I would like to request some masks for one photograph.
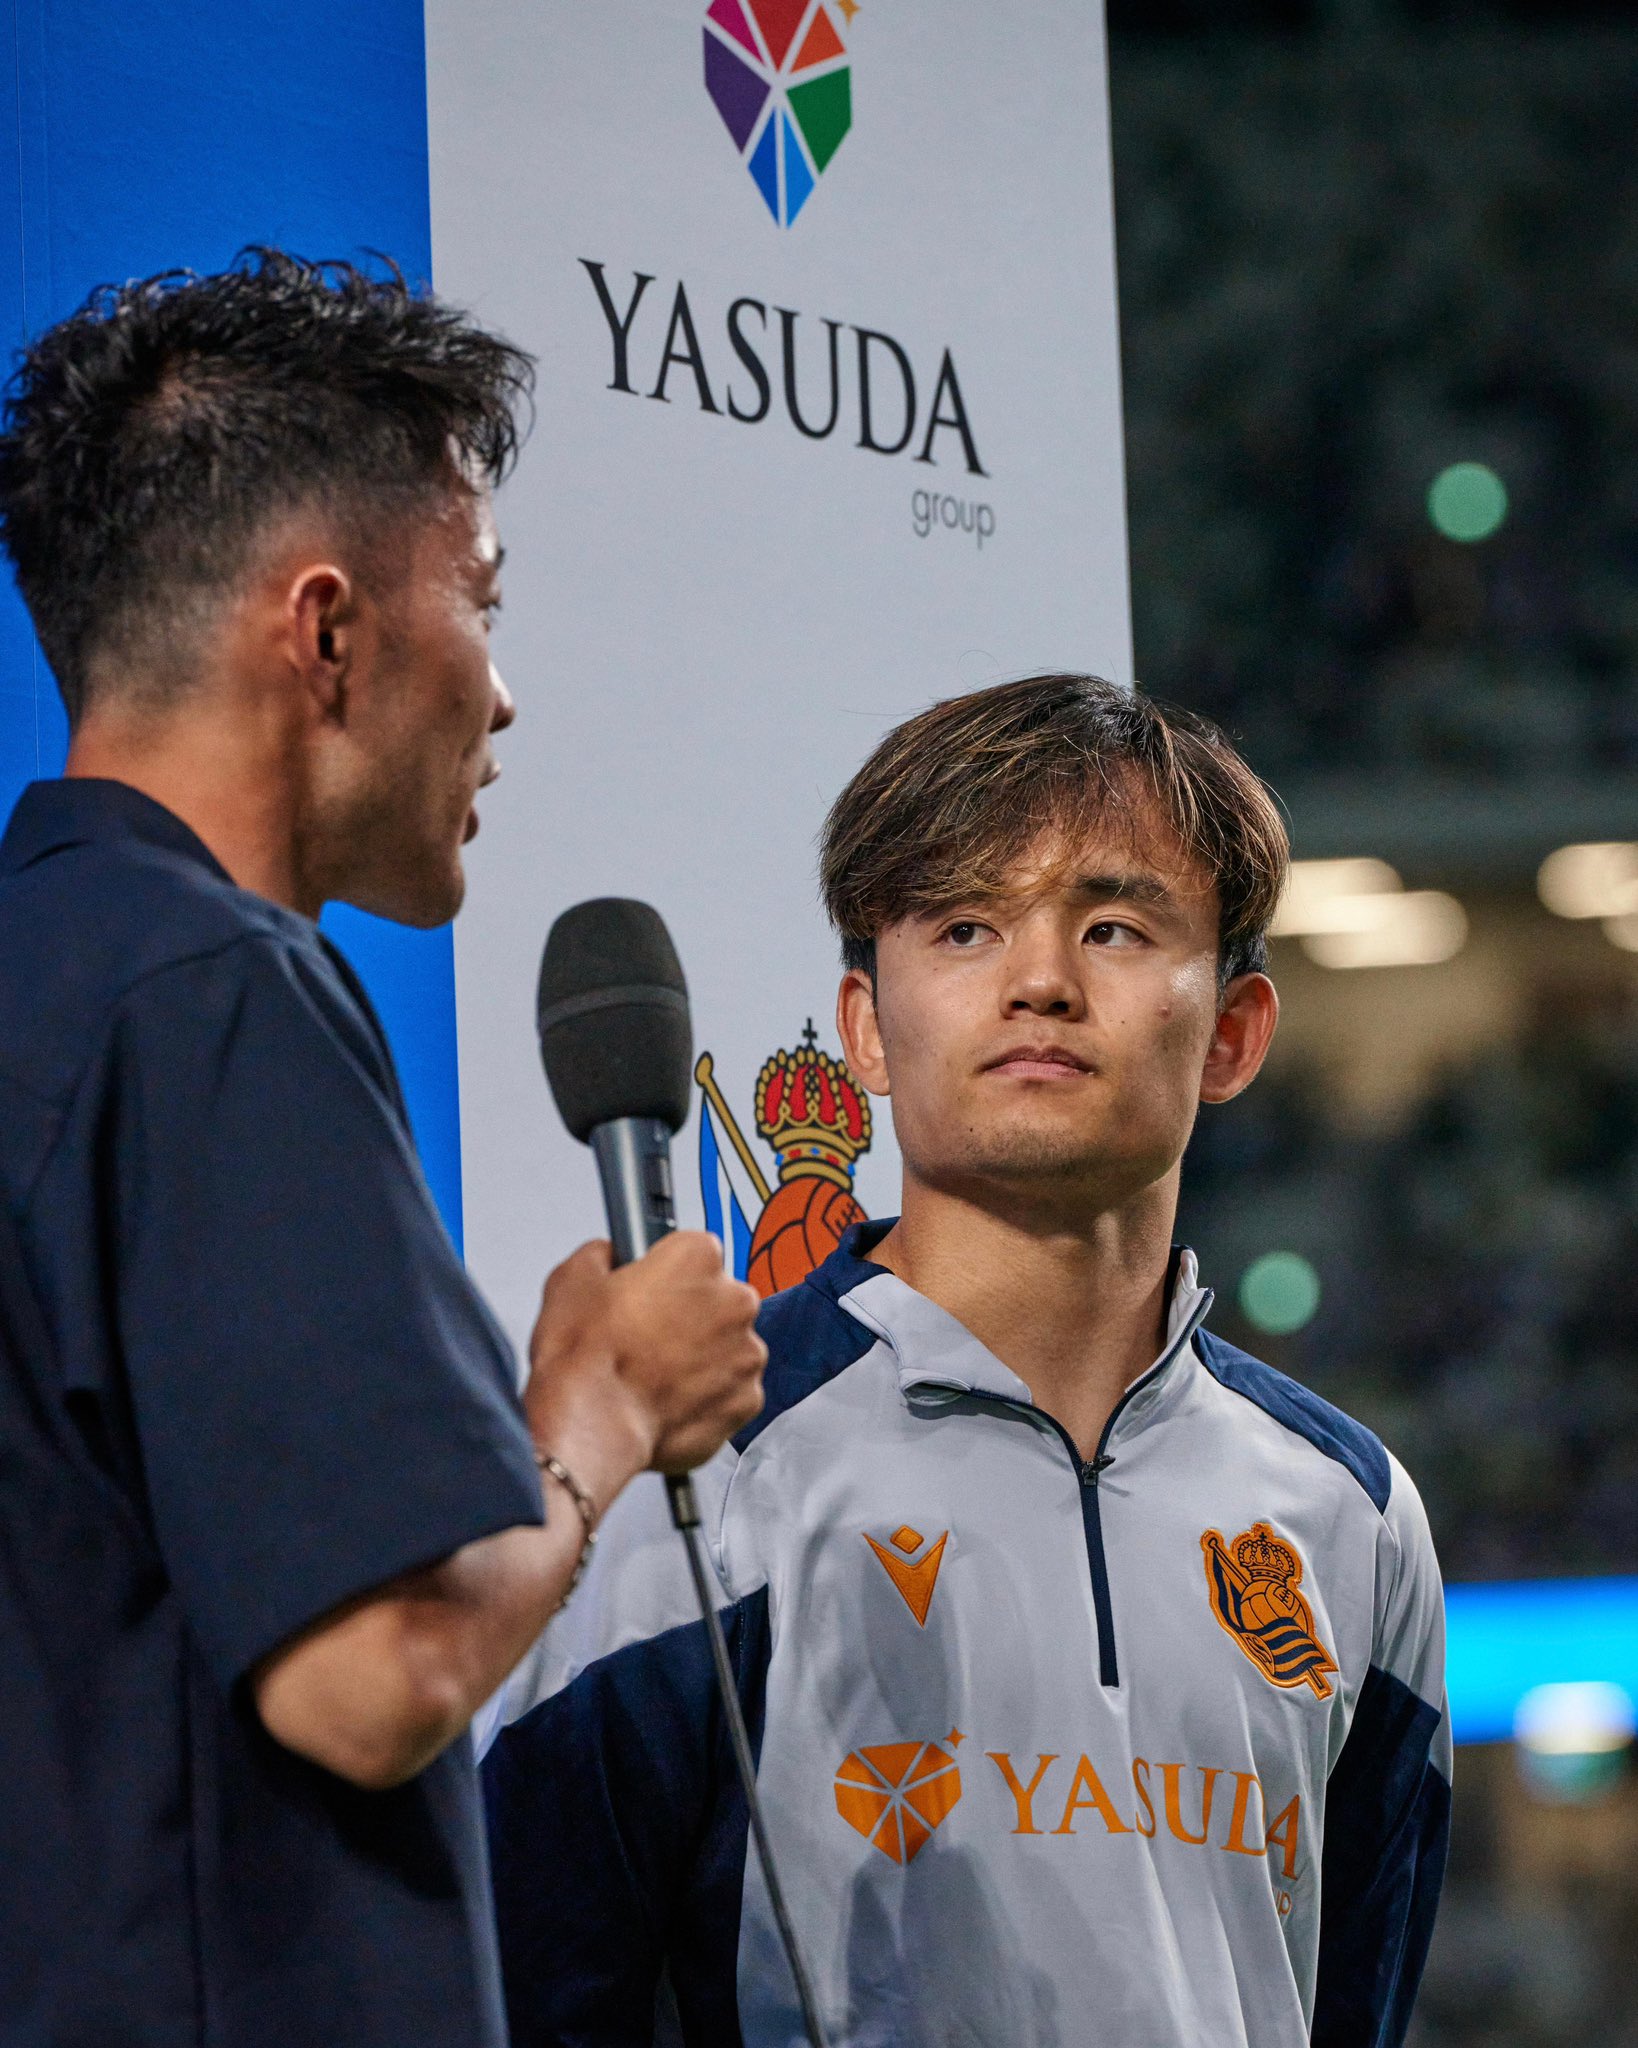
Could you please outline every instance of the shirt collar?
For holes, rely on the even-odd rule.
[[[918,1388],[984,1395],[1034,1406],[1031,1389],[953,1316],[867,1256],[894,1225],[895,1218],[852,1226],[843,1236],[839,1248],[809,1279],[888,1345],[897,1359],[899,1384],[905,1395]],[[1159,1356],[1122,1397],[1120,1421],[1130,1427],[1152,1411],[1177,1359],[1192,1353],[1191,1338],[1211,1306],[1212,1294],[1200,1286],[1195,1253],[1180,1246],[1173,1257],[1165,1338]]]
[[[0,872],[15,873],[50,854],[81,844],[134,840],[191,860],[225,881],[232,880],[200,838],[174,813],[130,785],[102,778],[62,778],[35,782],[24,788],[0,842]]]

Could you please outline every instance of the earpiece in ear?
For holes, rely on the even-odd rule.
[[[334,639],[333,632],[329,629],[321,629],[318,644],[321,657],[327,661],[332,661],[335,657]]]

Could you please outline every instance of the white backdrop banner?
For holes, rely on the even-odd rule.
[[[1009,8],[988,0],[426,0],[435,285],[539,355],[538,425],[499,510],[509,558],[496,654],[521,710],[475,844],[456,953],[466,1251],[472,1270],[521,1344],[547,1267],[599,1225],[592,1162],[556,1125],[539,1069],[531,1022],[541,940],[554,913],[583,895],[629,893],[655,902],[677,937],[709,1072],[676,1157],[682,1219],[713,1222],[763,1287],[796,1279],[856,1211],[891,1213],[897,1164],[885,1118],[868,1132],[852,1089],[831,1065],[837,951],[816,903],[815,838],[827,804],[887,726],[937,698],[1041,667],[1081,667],[1129,681],[1130,651],[1102,9],[1072,0]]]

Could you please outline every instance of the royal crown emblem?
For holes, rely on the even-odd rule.
[[[1265,1524],[1259,1524],[1237,1538],[1233,1546],[1233,1556],[1242,1573],[1251,1581],[1266,1580],[1288,1587],[1302,1578],[1302,1566],[1290,1546],[1274,1538]]]
[[[797,1052],[779,1051],[762,1067],[756,1086],[755,1117],[757,1132],[770,1143],[778,1159],[781,1184],[817,1176],[851,1191],[855,1159],[871,1145],[871,1120],[868,1101],[845,1068],[819,1049],[810,1019]]]
[[[835,1249],[845,1229],[867,1217],[852,1191],[856,1161],[871,1147],[872,1125],[868,1099],[843,1064],[821,1050],[811,1018],[794,1050],[778,1049],[761,1067],[754,1091],[754,1129],[774,1155],[774,1182],[770,1181],[721,1091],[711,1054],[702,1053],[695,1070],[703,1095],[700,1134],[701,1185],[707,1225],[722,1237],[736,1271],[766,1296],[797,1284]],[[733,1185],[741,1172],[748,1183],[742,1198]]]
[[[1320,1700],[1330,1697],[1337,1664],[1316,1637],[1310,1605],[1297,1589],[1303,1578],[1303,1565],[1295,1547],[1278,1537],[1267,1523],[1258,1521],[1228,1544],[1216,1529],[1206,1530],[1201,1539],[1209,1596],[1216,1619],[1270,1683],[1289,1690],[1306,1684]]]

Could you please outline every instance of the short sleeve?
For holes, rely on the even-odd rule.
[[[112,1059],[112,1220],[119,1335],[150,1508],[164,1561],[207,1657],[226,1684],[300,1628],[354,1596],[503,1528],[542,1520],[542,1497],[505,1340],[466,1275],[421,1178],[383,1041],[319,948],[258,933],[150,976],[124,998]]]

